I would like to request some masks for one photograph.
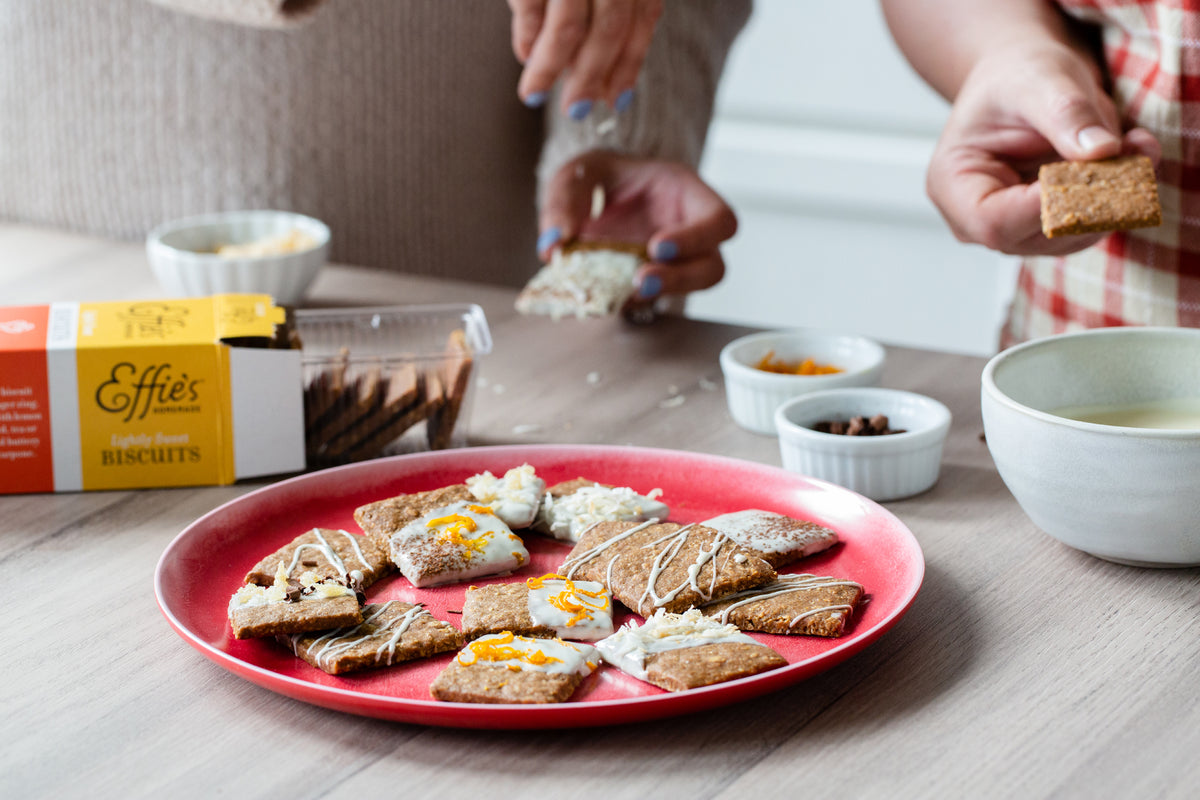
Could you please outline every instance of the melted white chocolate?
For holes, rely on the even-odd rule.
[[[600,664],[600,655],[594,646],[578,642],[569,642],[558,639],[545,639],[517,636],[509,632],[481,636],[467,645],[456,657],[459,664],[469,666],[477,663],[504,667],[514,671],[531,671],[548,673],[588,675]]]
[[[745,643],[761,646],[761,644],[740,631],[737,627],[705,616],[694,607],[679,615],[660,609],[640,626],[633,622],[626,623],[615,634],[595,643],[604,660],[622,671],[646,681],[646,662],[649,656],[670,650],[722,643]]]

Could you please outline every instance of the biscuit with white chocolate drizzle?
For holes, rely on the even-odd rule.
[[[775,570],[762,558],[738,545],[723,533],[695,524],[684,526],[652,520],[645,523],[601,522],[586,530],[559,570],[565,577],[588,579],[602,582],[622,604],[645,617],[660,609],[677,612],[747,589],[770,582],[776,578]]]
[[[297,579],[289,578],[286,564],[281,560],[272,586],[245,584],[232,595],[228,608],[228,617],[235,638],[241,639],[328,629],[359,624],[362,619],[356,590],[333,580],[320,580],[313,572],[305,572]]]
[[[800,559],[828,549],[838,542],[838,536],[835,531],[815,523],[790,517],[782,514],[754,509],[748,509],[718,516],[702,522],[701,524],[724,533],[740,545],[756,553],[777,569]]]
[[[464,641],[462,634],[447,622],[435,618],[422,606],[394,600],[379,604],[368,604],[362,607],[363,622],[352,627],[280,637],[280,641],[306,662],[330,674],[340,674],[365,669],[388,666],[461,648]]]
[[[807,574],[783,574],[773,583],[734,594],[700,608],[703,613],[724,623],[731,623],[741,629],[776,634],[792,634],[837,637],[842,635],[864,596],[863,587],[856,582],[832,577]]]
[[[386,549],[370,538],[340,530],[313,528],[257,563],[245,577],[245,582],[268,586],[272,584],[280,562],[287,564],[288,577],[295,578],[305,572],[313,572],[321,579],[333,579],[350,586],[352,573],[358,572],[363,589],[394,570]]]

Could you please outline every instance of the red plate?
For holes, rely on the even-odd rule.
[[[757,463],[686,452],[614,446],[549,445],[485,447],[407,455],[346,466],[296,477],[249,493],[218,508],[188,526],[167,548],[156,567],[156,599],[170,625],[192,646],[224,668],[265,688],[303,701],[351,713],[412,723],[475,728],[555,728],[632,722],[681,714],[728,704],[794,684],[845,660],[879,638],[909,609],[925,573],[921,549],[909,530],[884,508],[846,489]],[[270,641],[232,639],[226,616],[228,599],[259,559],[313,526],[358,530],[352,514],[357,506],[396,494],[426,490],[457,482],[486,469],[497,474],[527,461],[548,484],[581,476],[645,492],[660,487],[674,522],[695,522],[730,511],[755,507],[809,519],[837,530],[843,543],[788,570],[847,577],[863,584],[871,599],[846,635],[838,639],[754,634],[789,660],[786,667],[747,678],[671,694],[605,666],[587,679],[569,703],[542,705],[476,705],[433,701],[427,691],[432,680],[448,663],[453,654],[337,678],[317,670]],[[368,589],[369,600],[421,600],[436,617],[458,621],[448,610],[461,610],[465,585],[416,589],[398,575]],[[516,579],[555,571],[569,547],[531,534],[524,537],[532,557]]]

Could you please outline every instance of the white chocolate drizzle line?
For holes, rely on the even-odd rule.
[[[305,543],[297,546],[288,569],[288,575],[292,572],[300,562],[301,553],[307,549],[317,550],[338,572],[343,581],[348,578],[349,572],[344,562],[338,554],[330,545],[318,528],[314,528],[311,532],[315,534],[320,543]],[[347,537],[359,561],[367,570],[371,569],[360,548],[356,537],[343,529],[336,532]]]
[[[362,642],[366,626],[371,625],[394,604],[399,601],[393,600],[383,604],[372,612],[358,625],[352,628],[341,628],[330,631],[315,639],[310,646],[310,650],[314,652],[314,657],[322,668],[327,668],[335,659]],[[376,654],[375,660],[378,664],[386,652],[387,658],[386,665],[392,666],[396,647],[400,640],[418,618],[431,615],[422,605],[415,605],[402,614],[368,635],[377,636],[386,631],[391,631],[391,636]],[[288,636],[294,653],[298,655],[298,641],[307,634],[300,633]]]
[[[614,544],[627,538],[637,532],[660,522],[659,518],[653,517],[581,553],[576,557],[567,559],[562,566],[564,577],[571,579],[578,568],[594,559]],[[593,527],[601,523],[597,522],[582,531],[580,535],[580,539]],[[608,565],[610,578],[612,561]],[[611,580],[607,580],[608,585],[611,589]]]
[[[663,595],[657,594],[657,583],[662,573],[674,560],[686,542],[695,524],[689,524],[672,533],[642,546],[648,548],[668,542],[656,555],[645,590],[639,601],[639,605],[644,604],[647,598],[652,599],[654,608],[659,608],[672,601],[684,590],[690,587],[704,601],[710,601],[716,588],[718,570],[714,562],[712,574],[707,590],[699,585],[699,575],[705,565],[714,560],[724,545],[733,541],[718,531],[709,549],[701,548],[696,560],[687,567],[687,579]]]
[[[728,623],[730,614],[734,609],[757,601],[770,599],[790,593],[839,586],[856,587],[861,594],[863,588],[858,582],[803,573],[779,576],[775,583],[747,590],[722,598],[723,601],[731,599],[737,600],[724,609],[718,618],[721,623]],[[801,613],[791,620],[788,626],[789,630],[794,627],[803,619],[823,613],[844,612],[848,614],[853,612],[853,606],[848,604],[835,604],[814,609]]]

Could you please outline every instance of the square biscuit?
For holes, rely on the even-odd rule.
[[[585,678],[599,666],[601,659],[597,649],[587,644],[518,636],[511,633],[483,636],[464,647],[430,685],[430,693],[435,699],[448,702],[533,704],[556,703],[568,700]]]
[[[856,582],[832,577],[803,574],[784,574],[773,583],[732,595],[701,607],[701,612],[723,623],[735,624],[739,629],[767,633],[837,637],[842,635],[864,597],[864,588]]]
[[[350,585],[350,574],[356,571],[362,574],[361,587],[365,588],[394,570],[386,548],[380,547],[372,538],[339,530],[314,528],[298,537],[255,565],[245,577],[244,582],[267,586],[273,583],[281,561],[286,566],[288,577],[297,578],[304,572],[314,572],[319,579],[332,579]]]
[[[643,246],[609,242],[578,242],[555,251],[550,261],[539,269],[522,290],[515,301],[515,310],[524,315],[546,315],[556,320],[568,317],[608,316],[618,312],[635,291],[634,278],[639,265],[648,259]]]
[[[464,638],[460,632],[447,622],[435,618],[421,606],[395,600],[380,604],[368,604],[362,607],[363,621],[358,625],[326,631],[295,634],[279,638],[298,656],[310,664],[330,674],[338,674],[401,663],[457,649],[463,646]]]
[[[549,575],[520,582],[468,588],[463,604],[462,617],[463,632],[469,640],[483,635],[508,631],[522,636],[590,641],[601,639],[613,632],[611,596],[602,584],[589,581],[567,581],[558,576]]]
[[[766,645],[743,643],[715,643],[671,650],[652,655],[646,660],[646,681],[669,691],[681,691],[750,676],[787,665],[787,660]]]
[[[358,507],[354,513],[355,519],[366,535],[370,537],[381,547],[388,551],[392,536],[414,520],[434,509],[457,502],[471,500],[472,496],[465,484],[454,484],[437,489],[395,496]]]
[[[522,541],[487,507],[468,502],[459,502],[434,509],[411,522],[389,538],[389,556],[413,586],[422,587],[454,583],[490,575],[507,574],[528,562],[529,554]]]
[[[356,625],[362,621],[359,602],[354,593],[342,596],[298,601],[275,601],[258,604],[235,605],[232,600],[229,612],[230,625],[236,639],[257,638],[282,634],[288,634]]]
[[[743,547],[754,552],[777,569],[800,559],[828,549],[838,542],[838,536],[835,531],[812,522],[793,518],[782,514],[754,509],[750,509],[721,515],[704,521],[703,525],[721,532]]]
[[[607,586],[617,600],[644,618],[660,610],[676,613],[730,594],[774,581],[776,573],[770,564],[715,530],[696,524],[605,522],[594,525],[584,533],[559,570],[565,577],[597,581]]]
[[[1039,170],[1042,229],[1047,238],[1059,236],[1156,226],[1161,224],[1161,210],[1152,160],[1145,156],[1130,155],[1097,161],[1077,162],[1059,162],[1043,165]]]
[[[648,495],[641,495],[632,488],[613,486],[580,477],[548,486],[533,523],[533,530],[564,541],[577,542],[582,532],[595,523],[605,521],[643,521],[653,518],[664,521],[670,513],[669,507],[657,499],[660,490],[651,490]]]
[[[605,660],[625,673],[669,691],[680,691],[744,677],[786,665],[787,661],[779,654],[730,625],[705,616],[695,608],[680,614],[658,611],[641,625],[630,621],[614,634],[598,642],[596,646]]]

